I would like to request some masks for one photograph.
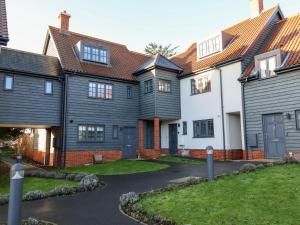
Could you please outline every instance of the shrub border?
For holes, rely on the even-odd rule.
[[[144,197],[166,192],[173,191],[173,190],[191,186],[194,185],[208,182],[207,178],[196,178],[191,177],[191,179],[186,182],[178,184],[171,184],[166,187],[153,190],[147,192],[137,193],[130,192],[131,194],[135,194],[139,197],[137,201],[129,201],[121,204],[121,200],[122,196],[130,194],[130,193],[124,194],[120,197],[119,211],[120,209],[121,213],[134,220],[144,225],[177,225],[174,221],[164,218],[158,215],[151,215],[139,206],[138,203]],[[281,161],[269,163],[261,163],[256,165],[250,162],[243,165],[241,167],[239,170],[236,170],[229,173],[224,173],[215,177],[215,181],[222,177],[229,176],[236,176],[240,174],[252,172],[269,167],[285,165],[286,164],[300,164],[300,162],[296,160],[292,159],[285,159]]]
[[[23,201],[33,201],[47,198],[51,197],[62,196],[72,195],[77,193],[95,191],[100,189],[104,187],[105,183],[101,181],[100,176],[94,175],[98,178],[98,181],[96,187],[92,189],[88,189],[80,187],[79,185],[81,180],[87,176],[90,176],[95,174],[87,174],[69,173],[57,172],[53,172],[38,170],[34,170],[32,171],[25,171],[25,177],[35,177],[40,178],[53,179],[68,180],[77,181],[78,183],[76,186],[64,185],[57,186],[53,188],[50,192],[46,193],[38,190],[34,190],[26,193],[23,195]],[[9,200],[9,195],[0,196],[0,205],[3,205],[8,204]],[[28,193],[34,193],[38,195],[32,199],[30,199],[24,198]],[[59,187],[65,190],[60,192],[62,193],[50,193]]]

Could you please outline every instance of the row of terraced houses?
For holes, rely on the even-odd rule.
[[[209,145],[213,146],[215,159],[219,160],[280,158],[288,154],[300,155],[300,13],[286,18],[278,5],[268,9],[263,9],[263,0],[251,0],[251,17],[194,43],[185,51],[170,58],[159,55],[151,56],[131,51],[124,45],[69,31],[70,15],[64,10],[59,16],[60,27],[49,26],[41,55],[5,47],[8,40],[4,0],[1,0],[1,10],[0,93],[0,127],[21,127],[33,129],[33,159],[47,165],[60,166],[73,166],[92,163],[95,156],[104,161],[125,158],[158,158],[163,154],[183,154],[196,158],[206,158],[205,148]]]

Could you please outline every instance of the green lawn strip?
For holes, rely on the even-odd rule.
[[[144,160],[120,160],[118,161],[106,162],[99,164],[84,166],[68,168],[59,171],[70,173],[91,174],[102,175],[111,175],[130,174],[144,172],[154,171],[163,169],[168,167],[168,165],[160,163],[143,161]]]
[[[29,177],[25,177],[23,189],[23,194],[27,193],[27,192],[36,190],[40,190],[46,193],[51,191],[54,187],[62,185],[66,185],[75,186],[77,185],[77,182],[68,180],[54,179],[41,178]],[[9,192],[9,187],[10,185],[9,174],[0,176],[0,195],[7,195]]]
[[[184,224],[201,225],[205,224],[224,225],[287,225],[300,224],[300,215],[299,211],[300,207],[300,164],[292,165],[277,166],[249,173],[236,176],[229,176],[221,178],[215,182],[199,184],[169,192],[149,196],[141,200],[142,207],[149,213],[153,215],[160,215],[165,218],[173,220],[179,224]]]
[[[202,164],[203,161],[195,159],[186,158],[174,156],[162,156],[161,158],[160,156],[160,161],[164,162],[177,163],[190,164],[197,165]]]

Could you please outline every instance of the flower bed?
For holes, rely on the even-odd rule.
[[[22,221],[21,225],[58,225],[56,224],[48,221],[40,220],[35,218],[31,218],[30,216],[30,218],[23,220]],[[2,222],[2,224],[0,221],[0,225],[7,225],[7,223],[6,222]]]
[[[207,182],[207,179],[197,178],[192,179],[188,180],[184,183],[170,186],[156,190],[144,193],[139,194],[132,192],[125,194],[120,197],[120,210],[127,215],[132,218],[136,220],[145,224],[154,225],[154,224],[159,225],[175,225],[175,222],[157,215],[151,215],[142,208],[140,202],[144,197],[175,190],[179,190],[184,187],[193,186],[191,185]],[[287,159],[280,162],[255,165],[250,163],[245,164],[238,170],[231,173],[225,174],[220,175],[215,178],[217,179],[226,176],[233,176],[238,175],[243,173],[247,173],[268,167],[271,167],[276,165],[280,165],[288,163],[300,163],[296,161],[291,159]]]
[[[29,201],[43,199],[49,197],[68,195],[71,195],[80,192],[92,191],[101,188],[104,184],[99,178],[98,176],[92,174],[88,175],[76,174],[72,174],[52,172],[44,171],[25,171],[25,176],[30,177],[34,177],[52,179],[63,179],[75,181],[79,182],[77,186],[64,185],[62,186],[57,186],[48,193],[38,190],[32,191],[25,193],[23,197],[23,201]],[[9,200],[9,196],[0,196],[0,205],[7,204]]]

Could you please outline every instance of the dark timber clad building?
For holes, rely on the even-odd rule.
[[[96,154],[105,161],[126,158],[134,158],[138,155],[145,158],[159,158],[162,152],[161,145],[161,123],[168,121],[175,121],[181,119],[180,81],[178,77],[183,71],[182,67],[170,60],[160,55],[150,56],[130,51],[126,46],[69,31],[69,15],[65,11],[60,14],[60,28],[49,27],[42,55],[2,47],[0,54],[0,94],[0,127],[15,127],[34,128],[34,144],[33,159],[48,165],[76,166],[93,162],[93,158]],[[243,92],[245,127],[247,142],[248,158],[255,154],[257,158],[279,158],[291,151],[295,153],[300,150],[299,133],[300,127],[299,82],[300,42],[299,37],[300,15],[284,19],[279,15],[262,39],[257,40],[254,51],[260,54],[245,57],[248,67],[241,76]],[[0,13],[0,44],[6,45],[8,38],[5,13]],[[174,123],[169,128],[175,140],[169,142],[168,152],[177,154],[178,148],[177,137],[178,133],[177,128],[178,124]],[[182,63],[187,69],[192,68],[195,63]],[[1,10],[5,10],[5,2],[1,0]],[[275,65],[271,64],[275,59]]]

